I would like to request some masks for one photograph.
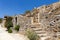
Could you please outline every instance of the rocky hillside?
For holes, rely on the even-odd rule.
[[[41,7],[39,7],[37,8],[40,14],[40,23],[44,24],[42,25],[49,27],[47,26],[54,27],[60,27],[60,2],[57,2],[46,6],[45,5]]]
[[[60,34],[60,2],[56,2],[56,3],[51,4],[47,6],[43,6],[39,8],[40,7],[36,8],[39,10],[40,16],[40,21],[44,26],[45,27],[47,28],[45,29],[48,33],[50,35],[54,34],[52,35],[55,37],[59,36],[58,35],[59,32]],[[57,32],[57,36],[56,34]]]
[[[33,12],[38,13],[39,13],[39,18],[40,16],[39,20],[39,23],[42,23],[39,25],[43,24],[42,25],[44,29],[47,33],[47,34],[55,39],[56,38],[60,36],[60,2],[58,2],[48,5],[44,5],[40,7],[36,8],[36,10],[32,12],[35,13]]]

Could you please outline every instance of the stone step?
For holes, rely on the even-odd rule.
[[[45,39],[50,38],[50,36],[45,36],[47,37],[41,37],[40,36],[41,40],[47,40]]]
[[[31,28],[37,28],[37,26],[31,26]]]
[[[35,31],[42,31],[44,29],[40,28],[31,28]]]
[[[41,26],[36,24],[34,25],[32,25],[31,28],[36,28],[34,27],[38,28]]]
[[[40,26],[31,26],[31,28],[40,28]]]
[[[48,35],[46,34],[36,34],[39,35],[41,37],[46,37]]]
[[[37,28],[35,26],[31,26],[31,28]]]
[[[34,31],[38,34],[45,34],[47,32],[43,31]]]

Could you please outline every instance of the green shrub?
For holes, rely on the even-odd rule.
[[[20,26],[18,25],[16,25],[15,28],[16,31],[19,31]]]
[[[11,22],[7,22],[6,21],[5,26],[7,29],[7,30],[11,27],[13,27],[13,23]]]
[[[11,27],[13,27],[13,24],[12,19],[14,18],[6,16],[5,17],[6,19],[5,26],[7,29],[7,30]]]
[[[29,29],[27,29],[26,32],[27,37],[31,40],[39,40],[40,38],[35,32]]]
[[[30,13],[32,12],[30,10],[26,10],[25,13],[25,14]]]
[[[11,22],[6,22],[5,25],[7,27],[13,27],[13,23]]]
[[[2,23],[2,18],[0,18],[0,23]]]
[[[10,29],[9,28],[8,33],[12,33],[12,30]]]
[[[6,21],[12,21],[13,18],[10,16],[6,16],[3,18],[6,18]]]

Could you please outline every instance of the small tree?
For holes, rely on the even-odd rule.
[[[40,38],[35,32],[29,29],[27,29],[26,32],[27,37],[31,40],[39,40]]]
[[[11,22],[6,22],[5,25],[7,28],[8,29],[11,27],[13,27],[13,23]]]
[[[19,31],[20,26],[18,25],[16,25],[15,28],[16,31]]]
[[[0,23],[2,23],[2,18],[0,18]]]
[[[7,16],[5,16],[6,19],[5,26],[8,30],[10,27],[13,27],[12,19],[14,18]]]

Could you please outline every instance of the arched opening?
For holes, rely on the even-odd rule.
[[[15,20],[17,24],[17,17],[15,17]]]

